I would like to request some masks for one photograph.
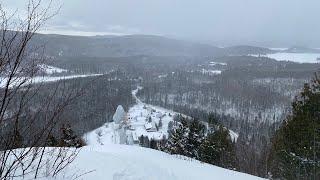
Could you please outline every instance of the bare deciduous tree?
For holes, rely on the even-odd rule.
[[[53,131],[58,128],[63,119],[61,115],[64,110],[73,100],[81,95],[83,91],[81,87],[67,87],[65,83],[58,83],[53,90],[38,82],[35,77],[40,73],[39,65],[48,60],[44,53],[44,46],[37,46],[36,43],[32,43],[32,39],[40,29],[50,19],[57,13],[50,13],[51,9],[51,2],[43,8],[41,0],[29,0],[25,18],[18,17],[14,14],[8,14],[3,8],[0,3],[0,23],[1,28],[0,33],[0,179],[10,179],[14,177],[23,177],[32,175],[35,178],[42,176],[55,176],[61,172],[66,166],[72,162],[78,153],[78,149],[65,147],[55,148],[50,148],[46,147]]]

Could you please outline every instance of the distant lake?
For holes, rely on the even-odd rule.
[[[318,53],[276,53],[272,54],[262,55],[270,58],[275,59],[279,61],[289,61],[301,63],[320,63],[320,61],[316,59],[319,58],[320,58],[320,54]],[[252,55],[255,56],[259,56],[257,55]]]

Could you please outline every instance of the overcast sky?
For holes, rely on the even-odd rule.
[[[50,33],[72,34],[81,35],[110,34],[153,34],[221,44],[226,43],[239,43],[248,44],[257,42],[271,43],[283,43],[295,45],[313,45],[320,42],[320,0],[55,0],[54,8],[58,8],[61,4],[63,6],[58,15],[51,20],[43,30],[43,32]],[[21,12],[24,6],[22,6],[24,0],[2,0],[3,7],[11,12],[18,8]]]

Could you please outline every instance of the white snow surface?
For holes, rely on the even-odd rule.
[[[180,113],[163,108],[144,103],[137,98],[136,94],[141,87],[138,87],[138,89],[132,91],[132,96],[136,99],[136,103],[133,107],[129,108],[127,115],[128,123],[122,123],[115,122],[107,123],[103,126],[99,128],[84,135],[85,142],[90,145],[120,144],[127,144],[131,145],[138,144],[137,140],[141,135],[146,136],[150,139],[162,140],[163,136],[168,137],[168,125],[170,121],[173,121],[174,116]],[[230,130],[229,129],[229,133],[233,141],[237,141],[238,134]],[[159,124],[160,118],[162,122],[162,127],[157,131],[154,124]],[[151,117],[152,122],[149,124],[149,117]],[[207,122],[203,124],[207,126]],[[123,128],[123,124],[127,125]],[[186,117],[188,116],[181,114]]]
[[[38,179],[53,179],[58,180],[71,179],[75,179],[76,176],[80,176],[76,179],[91,180],[210,180],[214,179],[233,180],[258,180],[262,178],[221,168],[194,160],[183,160],[183,157],[167,154],[163,152],[141,147],[124,145],[109,144],[104,146],[87,146],[82,148],[74,161],[55,178],[49,177],[45,174],[47,170],[45,164],[42,168],[39,173],[42,177]],[[16,179],[33,179],[33,173],[29,173],[23,178],[13,178]],[[49,153],[45,153],[43,160],[46,162],[46,160],[51,158]],[[20,169],[18,169],[17,174],[19,174]]]
[[[108,145],[106,146],[90,147],[85,147],[80,153],[71,168],[76,169],[82,169],[86,171],[94,170],[95,171],[84,176],[83,179],[91,180],[161,180],[199,180],[197,179],[206,180],[214,179],[233,180],[251,180],[260,179],[260,178],[245,174],[221,168],[207,164],[201,163],[197,161],[187,161],[176,158],[176,156],[167,154],[162,152],[141,147],[122,145]]]
[[[320,58],[320,54],[314,53],[273,53],[275,54],[259,55],[251,55],[254,56],[263,56],[267,57],[280,61],[290,61],[300,63],[320,63],[320,61],[316,59],[319,58]]]
[[[51,66],[44,64],[39,64],[38,66],[41,70],[47,74],[61,73],[68,72],[68,70],[62,69],[57,67]]]
[[[273,50],[284,51],[289,49],[287,48],[270,48],[269,49]]]
[[[158,140],[161,140],[164,136],[168,137],[168,125],[170,121],[173,121],[173,117],[178,113],[173,111],[141,102],[136,96],[138,89],[132,91],[133,97],[136,98],[136,104],[130,108],[127,114],[128,122],[125,128],[121,127],[115,122],[107,123],[103,126],[95,130],[84,135],[84,139],[88,142],[86,143],[92,145],[103,144],[122,144],[121,138],[125,136],[128,137],[124,144],[137,144],[137,142],[134,142],[135,137],[140,137],[141,135]],[[151,126],[155,128],[153,124],[159,124],[160,117],[163,125],[158,131],[147,131],[145,127],[151,128]],[[152,123],[149,123],[149,117],[151,117]]]
[[[27,85],[31,83],[41,83],[58,81],[63,80],[76,78],[94,76],[99,76],[103,74],[88,74],[86,75],[78,75],[62,76],[58,77],[48,76],[37,76],[32,78],[26,77],[14,77],[9,86],[12,87],[13,87],[24,81],[27,81],[23,84],[26,85]],[[0,78],[0,87],[4,87],[8,81],[7,78],[1,77]]]
[[[103,126],[91,132],[84,136],[87,140],[88,146],[83,147],[74,161],[67,168],[63,170],[59,176],[54,178],[46,176],[47,167],[44,165],[39,174],[43,175],[42,179],[53,179],[57,180],[72,179],[79,176],[77,179],[92,180],[210,180],[214,179],[233,180],[258,180],[262,178],[222,168],[204,163],[177,155],[172,155],[152,149],[129,145],[120,145],[121,134],[124,128],[119,129],[119,125],[114,123],[108,123]],[[173,118],[168,115],[162,118],[163,126],[158,132],[147,132],[144,128],[146,116],[152,115],[153,122],[157,122],[159,115],[170,114],[177,114],[172,111],[158,107],[145,104],[140,101],[136,96],[137,91],[142,88],[138,86],[138,89],[132,92],[137,101],[136,105],[129,109],[128,116],[131,130],[126,131],[132,133],[132,141],[138,140],[137,138],[142,134],[155,138],[161,138],[167,131],[167,124]],[[50,153],[45,153],[44,162],[51,157]],[[33,179],[32,173],[25,176],[24,179]],[[237,134],[230,132],[234,138]],[[18,180],[23,178],[14,178]]]
[[[212,75],[218,75],[222,73],[222,71],[220,70],[210,70],[202,69],[201,72],[203,74],[207,74],[211,76]]]
[[[225,66],[227,65],[227,63],[217,62],[210,62],[209,65],[210,66],[220,65]]]
[[[119,105],[116,110],[115,114],[113,116],[113,120],[116,124],[120,124],[120,123],[124,118],[126,114],[125,110],[124,109],[121,105]]]

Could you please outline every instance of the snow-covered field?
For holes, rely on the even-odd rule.
[[[226,66],[227,64],[228,63],[215,62],[211,62],[210,61],[209,66],[214,66],[219,65]]]
[[[229,170],[196,161],[189,161],[181,159],[175,155],[170,155],[163,152],[141,147],[124,145],[108,144],[110,145],[98,146],[87,146],[82,148],[75,160],[55,178],[49,177],[48,174],[49,167],[43,164],[42,168],[39,173],[41,177],[37,179],[53,179],[60,180],[71,179],[94,180],[211,180],[215,179],[232,180],[254,180],[263,179],[254,176]],[[13,179],[33,179],[34,172],[32,172],[23,177],[17,177]],[[47,159],[51,159],[50,153],[46,153],[42,162],[46,163]],[[20,170],[18,167],[17,176]],[[31,166],[31,168],[35,168],[37,166]]]
[[[300,63],[320,63],[320,61],[316,59],[319,58],[320,58],[320,54],[312,53],[276,53],[272,54],[262,55],[260,56],[264,56],[280,61],[290,61]],[[259,56],[257,55],[252,55],[255,56]]]
[[[68,72],[68,70],[62,69],[57,67],[51,66],[44,64],[39,64],[38,67],[39,67],[41,71],[45,72],[47,74],[62,73]]]
[[[95,76],[99,76],[103,74],[89,74],[85,75],[78,75],[62,76],[58,77],[46,76],[37,76],[31,79],[32,78],[22,77],[18,77],[14,78],[11,82],[10,87],[12,87],[24,81],[26,81],[27,82],[23,84],[26,85],[32,83],[40,83],[51,82],[63,80],[77,78],[84,77]],[[6,85],[7,81],[7,79],[2,77],[0,77],[0,87],[4,87]]]
[[[201,72],[202,74],[215,75],[221,74],[223,72],[220,70],[210,70],[202,69]]]
[[[82,177],[81,179],[96,180],[165,180],[199,180],[197,179],[206,180],[218,179],[229,180],[249,180],[260,179],[260,178],[245,174],[194,161],[188,161],[182,160],[176,157],[162,152],[140,147],[123,145],[108,145],[104,146],[89,146],[84,148],[67,172],[71,174],[72,170],[82,170],[83,172],[94,171]]]

